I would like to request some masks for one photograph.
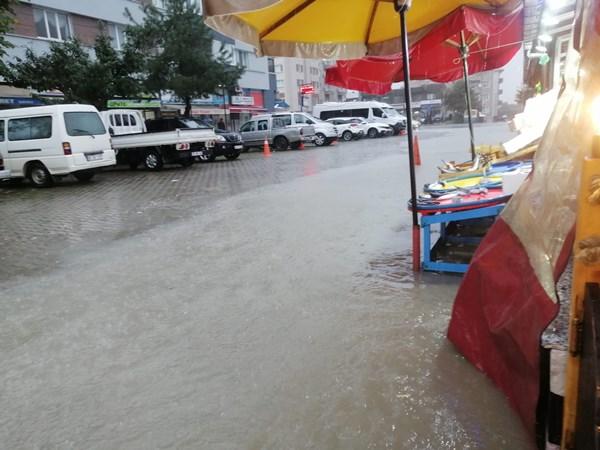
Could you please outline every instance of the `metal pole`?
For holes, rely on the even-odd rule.
[[[469,52],[469,47],[465,40],[464,31],[460,31],[461,43],[460,52],[463,65],[463,74],[465,86],[465,92],[467,108],[467,113],[470,136],[471,156],[474,162],[476,154],[475,151],[475,143],[473,126],[471,97],[470,93],[468,60]]]
[[[223,105],[224,121],[225,129],[227,129],[227,123],[226,108],[227,104],[226,103],[226,89],[224,85],[223,88]]]
[[[407,126],[409,166],[412,211],[413,233],[413,271],[420,271],[420,230],[417,209],[417,197],[415,167],[414,161],[412,108],[411,101],[410,78],[409,49],[405,13],[410,7],[410,0],[396,0],[395,6],[400,16],[400,21],[402,52],[404,80],[404,89],[406,110]]]

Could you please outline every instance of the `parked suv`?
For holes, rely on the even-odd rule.
[[[345,141],[349,141],[359,139],[365,135],[365,131],[362,126],[354,121],[350,118],[343,118],[333,118],[327,119],[327,122],[331,123],[336,126],[337,131],[340,138]]]
[[[211,154],[206,156],[201,156],[200,161],[214,161],[219,156],[223,156],[228,160],[234,160],[239,157],[244,148],[242,137],[239,133],[229,131],[221,129],[215,128],[214,131],[218,136]],[[192,119],[200,125],[213,128],[201,119]]]
[[[272,148],[279,151],[287,150],[288,148],[299,149],[302,142],[305,131],[310,135],[314,135],[314,128],[311,126],[303,128],[287,127],[282,119],[268,115],[260,115],[253,118],[243,124],[240,128],[240,133],[246,150],[254,147],[260,148],[266,139]]]
[[[304,132],[305,140],[313,143],[318,146],[326,146],[337,140],[338,136],[336,128],[332,124],[323,121],[303,112],[296,112],[292,113],[279,113],[273,114],[273,116],[282,120],[285,126],[298,128],[302,128],[302,129],[308,125],[314,127],[314,135],[312,136],[305,134]]]

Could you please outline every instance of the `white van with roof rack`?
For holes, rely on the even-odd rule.
[[[385,103],[374,101],[357,101],[355,102],[328,102],[316,105],[313,109],[313,115],[322,120],[326,120],[331,118],[352,117],[361,117],[369,121],[383,123],[391,126],[394,130],[394,134],[399,135],[406,127],[406,118],[390,105]]]
[[[55,177],[59,178],[71,174],[80,181],[89,181],[100,168],[116,164],[115,153],[111,147],[110,136],[96,108],[91,105],[67,104],[63,105],[42,106],[5,110],[0,111],[0,149],[6,169],[11,171],[11,178],[27,178],[38,188],[52,185]]]

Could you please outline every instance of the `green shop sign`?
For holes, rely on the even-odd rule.
[[[159,99],[113,99],[107,101],[107,107],[110,108],[148,108],[148,109],[161,107],[161,103]]]

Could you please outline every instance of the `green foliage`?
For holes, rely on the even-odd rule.
[[[444,94],[444,104],[447,111],[455,113],[464,114],[467,110],[467,106],[465,92],[465,84],[464,79],[453,83],[447,88]],[[481,109],[481,102],[478,94],[471,89],[470,88],[471,102],[472,109]]]
[[[49,52],[41,55],[36,55],[31,49],[27,49],[24,60],[19,58],[14,63],[10,63],[6,78],[12,84],[18,87],[32,88],[40,91],[59,89],[64,95],[66,102],[90,103],[99,108],[106,108],[106,101],[116,96],[127,97],[140,95],[141,83],[132,75],[140,69],[141,60],[129,51],[118,52],[113,48],[109,37],[102,32],[96,39],[93,51],[94,56],[84,48],[78,40],[51,43]]]
[[[244,69],[228,63],[230,56],[223,48],[215,58],[212,52],[212,38],[209,30],[204,24],[196,6],[185,0],[167,0],[165,11],[148,4],[144,9],[146,14],[143,23],[131,25],[127,31],[128,39],[126,47],[139,51],[143,56],[144,87],[150,92],[171,91],[186,104],[186,115],[189,115],[191,108],[191,100],[222,91],[223,85],[230,90],[235,86]]]
[[[14,0],[0,0],[0,75],[5,75],[7,72],[7,67],[4,61],[8,48],[12,48],[13,46],[5,37],[6,33],[10,32],[14,23],[15,18],[11,7],[14,3]]]
[[[536,93],[536,89],[526,85],[523,85],[517,92],[515,102],[520,105],[524,106],[526,101],[530,98],[532,98]]]

